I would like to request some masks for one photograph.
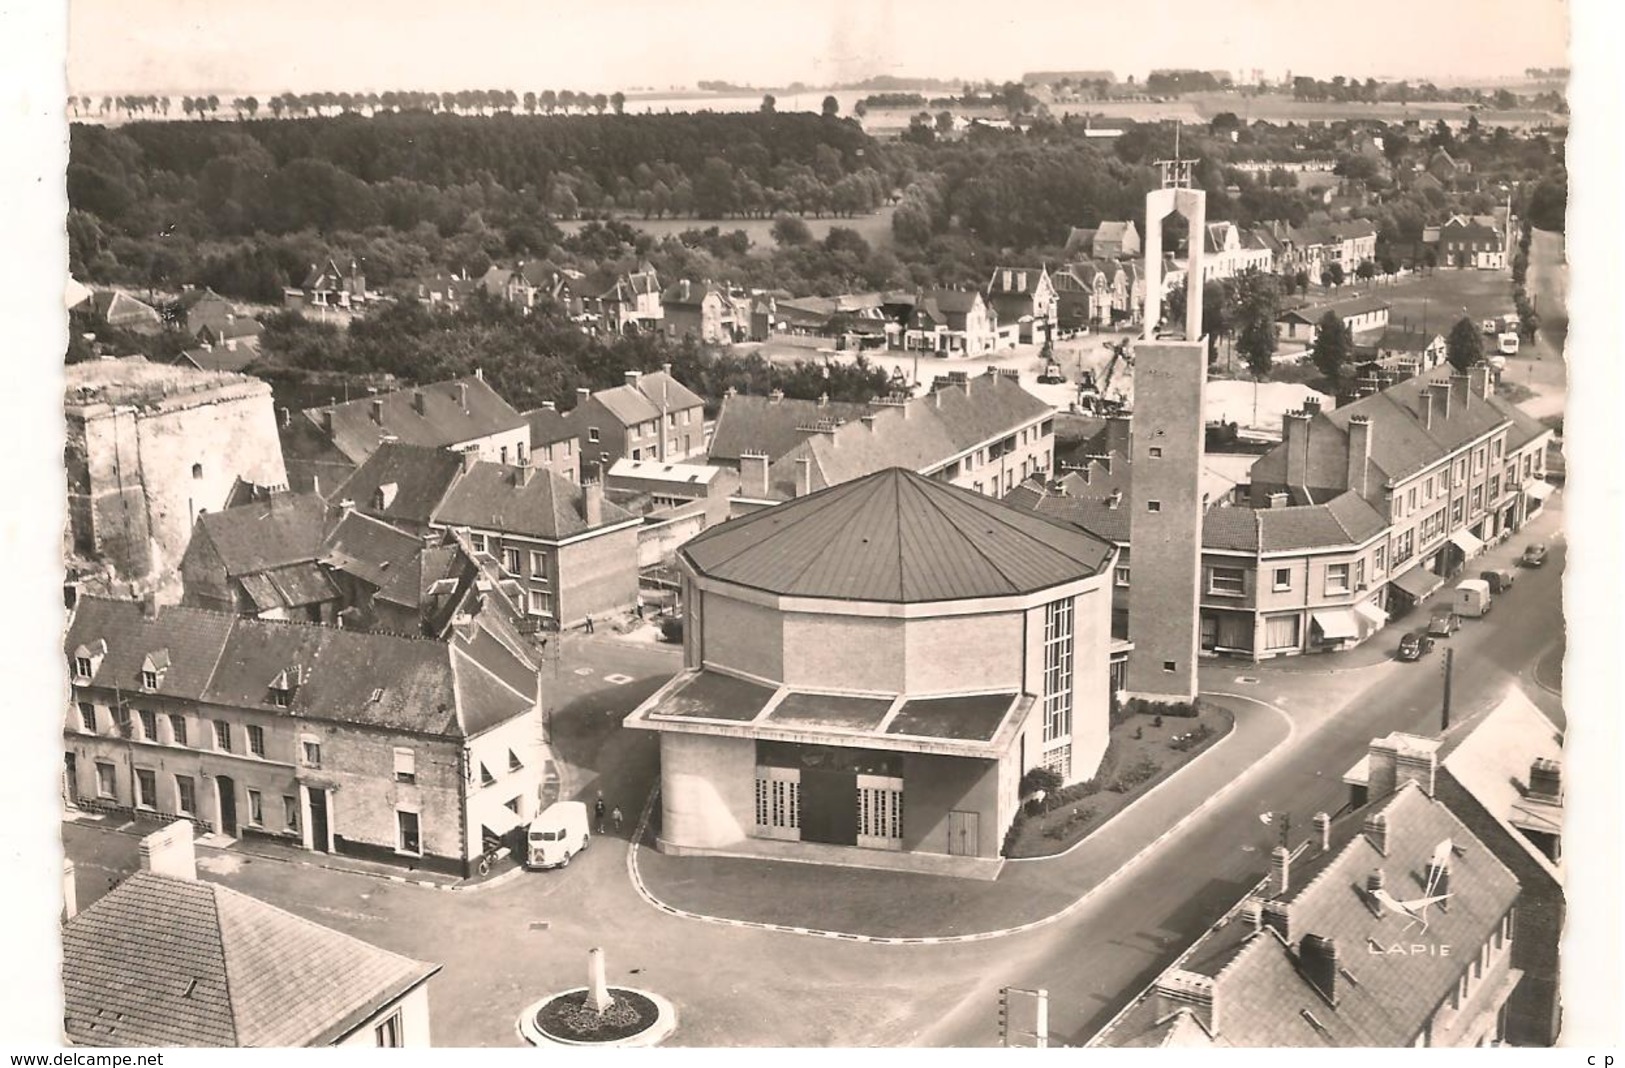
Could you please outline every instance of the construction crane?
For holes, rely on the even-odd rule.
[[[1095,410],[1102,414],[1111,414],[1122,411],[1125,406],[1122,390],[1116,391],[1115,396],[1109,397],[1111,385],[1120,363],[1127,368],[1133,368],[1133,358],[1131,350],[1132,339],[1126,337],[1117,342],[1105,342],[1104,346],[1112,355],[1096,387],[1091,373],[1085,371],[1083,380],[1080,384],[1080,406],[1086,410]]]

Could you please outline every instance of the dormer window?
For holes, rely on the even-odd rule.
[[[398,483],[390,482],[379,486],[374,495],[374,507],[381,510],[389,508],[396,498],[398,491]]]
[[[73,672],[76,681],[89,681],[94,677],[107,651],[107,645],[104,639],[80,646],[73,653]]]
[[[169,665],[169,658],[167,649],[162,649],[147,655],[144,659],[140,669],[140,681],[142,690],[150,691],[156,691],[161,684],[163,676]]]
[[[277,708],[288,708],[301,681],[301,669],[296,666],[279,673],[272,681],[269,688],[269,702]]]

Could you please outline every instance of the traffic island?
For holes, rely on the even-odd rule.
[[[676,1030],[676,1011],[669,1001],[651,992],[606,985],[602,949],[593,948],[589,954],[589,985],[555,994],[526,1008],[519,1018],[518,1029],[522,1038],[533,1046],[588,1047],[646,1047],[660,1044]]]

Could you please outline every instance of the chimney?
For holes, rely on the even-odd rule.
[[[468,410],[467,391],[467,387],[466,383],[460,382],[456,384],[456,398],[459,405],[465,412]]]
[[[140,868],[144,871],[180,879],[193,880],[197,879],[194,840],[194,829],[191,820],[180,819],[171,823],[162,829],[142,838],[139,844]]]
[[[1324,854],[1330,851],[1331,837],[1331,819],[1328,813],[1320,812],[1313,817],[1313,825],[1317,835],[1320,853]]]
[[[1455,388],[1450,381],[1445,382],[1430,382],[1429,387],[1434,396],[1434,416],[1441,421],[1449,421],[1452,407],[1452,400]]]
[[[1107,454],[1118,453],[1126,457],[1131,456],[1132,434],[1132,420],[1130,415],[1122,414],[1114,414],[1107,417],[1105,436],[1105,450]]]
[[[1494,376],[1490,367],[1483,364],[1478,364],[1469,369],[1470,393],[1482,399],[1486,399],[1493,394]]]
[[[414,390],[413,399],[413,409],[421,416],[426,414],[426,392],[420,388]]]
[[[1363,833],[1380,855],[1388,856],[1388,822],[1385,814],[1380,812],[1367,817],[1363,826]]]
[[[1387,796],[1400,788],[1407,781],[1415,781],[1427,796],[1433,796],[1438,759],[1439,742],[1434,739],[1394,732],[1383,738],[1373,740],[1369,748],[1367,797],[1374,800]]]
[[[1278,896],[1286,893],[1290,888],[1290,875],[1291,853],[1285,846],[1277,846],[1271,853],[1271,868],[1270,883],[1273,896]]]
[[[1562,767],[1559,761],[1547,758],[1537,758],[1532,762],[1527,793],[1528,799],[1560,804],[1563,798],[1562,777]]]
[[[383,424],[383,416],[384,404],[382,399],[378,398],[374,398],[371,402],[371,415],[372,421],[379,425]]]
[[[747,498],[764,499],[768,496],[769,460],[765,454],[750,452],[742,453],[740,460],[741,491]]]
[[[1158,1020],[1182,1009],[1189,1010],[1210,1034],[1219,1035],[1219,1020],[1215,995],[1215,981],[1212,977],[1176,968],[1164,973],[1155,981],[1154,992]]]
[[[341,516],[350,515],[355,509],[355,500],[346,498],[340,501],[339,505]]]
[[[62,885],[64,905],[62,918],[63,922],[73,919],[77,913],[77,901],[75,871],[75,866],[71,860],[64,858],[62,880]]]
[[[1306,934],[1299,945],[1298,962],[1302,974],[1333,1007],[1337,1004],[1337,992],[1339,965],[1338,952],[1333,939],[1312,934]]]
[[[811,459],[803,457],[796,460],[796,486],[795,495],[798,499],[811,494]]]
[[[1287,466],[1286,479],[1288,486],[1307,486],[1308,480],[1310,426],[1311,417],[1306,411],[1286,412],[1283,418],[1287,453]]]
[[[1469,407],[1473,391],[1473,379],[1468,375],[1455,374],[1450,376],[1449,384],[1452,401],[1459,411],[1464,411]]]
[[[334,435],[334,414],[332,408],[322,410],[322,425],[324,434],[330,438]]]
[[[591,399],[591,390],[584,387],[578,387],[576,390],[576,406],[579,407]]]
[[[1263,911],[1264,901],[1257,897],[1249,897],[1243,902],[1240,912],[1241,917],[1247,922],[1252,932],[1258,932],[1262,930],[1264,925]]]
[[[527,486],[534,476],[535,468],[526,460],[517,465],[515,476],[515,484],[518,488]]]
[[[860,418],[862,423],[872,432],[875,430],[876,416],[872,413],[865,413]]]
[[[604,489],[602,481],[593,481],[583,484],[583,517],[589,529],[603,524]]]
[[[1312,416],[1321,413],[1321,403],[1318,397],[1305,397],[1302,404],[1302,410]]]
[[[1272,929],[1285,941],[1290,942],[1290,910],[1287,903],[1277,900],[1268,900],[1263,903],[1261,911],[1262,919],[1262,926]]]
[[[1348,452],[1346,484],[1348,488],[1365,498],[1368,489],[1367,476],[1371,447],[1371,423],[1369,417],[1362,415],[1351,416],[1348,426]]]
[[[1290,494],[1281,492],[1279,493],[1271,493],[1268,497],[1268,507],[1272,509],[1279,508],[1284,508],[1290,506]]]
[[[541,406],[542,410],[549,411],[557,411],[556,402],[549,400],[541,402]]]
[[[467,474],[472,472],[479,458],[479,451],[477,447],[467,447],[460,454],[460,465],[462,474]]]
[[[1420,393],[1421,417],[1424,427],[1430,429],[1433,421],[1434,400],[1433,391],[1425,385]]]
[[[641,376],[641,372],[634,370],[629,370],[625,372],[625,384],[630,387],[637,388]]]
[[[672,372],[672,365],[670,362],[662,363],[662,370],[667,376],[671,376]]]

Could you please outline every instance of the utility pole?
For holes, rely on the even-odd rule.
[[[1448,647],[1445,651],[1443,666],[1444,677],[1441,733],[1446,732],[1450,727],[1451,697],[1454,649]]]

